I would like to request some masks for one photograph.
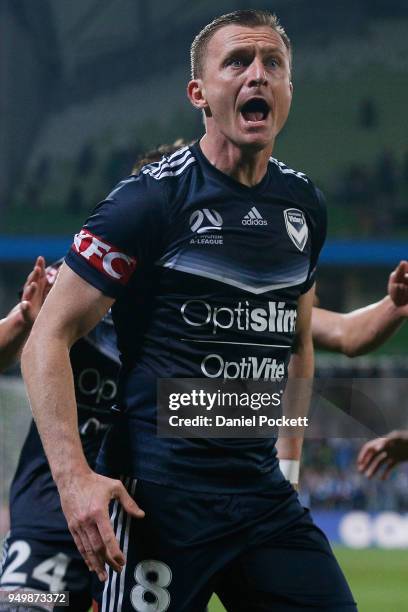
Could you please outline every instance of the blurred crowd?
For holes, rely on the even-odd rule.
[[[129,175],[136,159],[143,151],[136,143],[131,145],[102,146],[98,143],[88,142],[82,148],[77,158],[71,161],[54,163],[49,156],[43,156],[32,170],[22,192],[16,194],[16,198],[28,203],[31,209],[37,211],[48,207],[53,208],[58,200],[58,207],[71,215],[83,215],[107,194],[120,179]]]
[[[375,163],[371,166],[354,163],[344,170],[333,195],[333,201],[339,206],[343,206],[345,215],[352,213],[356,221],[356,232],[365,238],[374,235],[392,235],[407,226],[408,218],[408,209],[406,205],[408,194],[408,150],[402,161],[398,160],[391,149],[386,149],[380,152]]]
[[[371,237],[381,235],[382,237],[403,234],[408,222],[408,208],[406,204],[408,196],[408,150],[403,160],[399,159],[390,148],[379,152],[377,159],[371,166],[354,163],[339,171],[336,184],[326,186],[326,193],[331,211],[331,235]],[[82,219],[91,208],[107,194],[118,181],[130,174],[135,161],[144,151],[138,144],[103,147],[98,143],[88,142],[81,150],[76,160],[64,162],[55,162],[48,157],[42,157],[29,174],[29,178],[15,195],[12,205],[28,207],[34,212],[59,210],[69,217]],[[369,125],[375,121],[370,110],[364,120]],[[336,228],[336,219],[341,219],[341,224]]]
[[[360,236],[367,237],[378,235],[385,236],[395,234],[408,225],[408,210],[406,204],[408,196],[408,149],[400,160],[391,148],[383,148],[378,151],[372,163],[361,163],[353,162],[339,172],[337,184],[333,186],[329,186],[330,200],[343,209],[345,215],[350,215],[350,227],[354,224],[354,231]],[[362,131],[375,133],[377,129],[381,127],[381,113],[373,98],[368,97],[361,100],[357,109],[356,128]]]
[[[304,446],[300,489],[303,503],[314,510],[363,510],[368,512],[385,511],[389,510],[401,512],[408,512],[408,464],[397,467],[387,481],[383,481],[378,478],[370,480],[356,471],[356,460],[360,449],[364,441],[360,440],[330,439],[331,440],[306,440]]]

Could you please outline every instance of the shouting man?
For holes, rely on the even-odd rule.
[[[142,168],[139,175],[121,182],[95,210],[77,236],[60,274],[37,319],[23,354],[23,371],[35,417],[71,533],[87,564],[105,583],[102,611],[203,612],[212,593],[217,592],[228,610],[249,612],[302,610],[349,611],[356,609],[350,590],[326,540],[279,469],[274,439],[169,439],[156,437],[157,380],[161,378],[240,378],[270,380],[288,375],[302,379],[314,376],[311,325],[315,271],[327,227],[323,199],[307,176],[272,158],[275,139],[287,120],[292,97],[290,40],[274,15],[260,11],[239,11],[215,19],[196,36],[191,48],[192,78],[187,87],[190,100],[205,116],[205,134],[200,142]],[[95,326],[111,307],[122,358],[116,421],[105,441],[97,474],[87,465],[79,438],[69,350],[73,343]],[[294,457],[288,441],[279,450],[281,459]]]

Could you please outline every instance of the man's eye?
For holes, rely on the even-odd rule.
[[[280,64],[279,60],[275,58],[271,58],[266,61],[267,66],[274,68],[278,67]]]
[[[232,59],[228,60],[228,65],[231,66],[235,68],[239,68],[243,66],[243,60],[238,58],[230,58]]]

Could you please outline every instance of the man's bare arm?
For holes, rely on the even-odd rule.
[[[114,302],[83,280],[64,264],[56,282],[37,318],[23,352],[22,369],[28,392],[33,413],[52,472],[60,494],[62,506],[68,525],[76,543],[89,568],[96,571],[101,581],[106,579],[105,562],[119,572],[125,561],[114,535],[108,516],[108,506],[111,499],[119,499],[126,511],[137,517],[144,515],[128,494],[121,482],[97,475],[90,468],[84,456],[78,431],[77,414],[73,377],[69,356],[69,351],[74,342],[92,329]]]
[[[312,327],[313,339],[316,346],[352,357],[367,353],[379,347],[401,326],[408,316],[408,262],[404,261],[390,274],[388,285],[388,295],[380,301],[349,313],[343,314],[319,308],[313,308],[312,319]]]
[[[24,345],[30,333],[31,329],[46,296],[49,286],[46,276],[45,269],[45,262],[43,257],[38,257],[32,270],[28,276],[24,285],[21,300],[10,312],[6,317],[0,320],[0,372],[14,365],[18,362]]]
[[[308,292],[300,297],[298,304],[298,308],[295,343],[289,366],[289,381],[284,400],[284,415],[289,416],[307,416],[310,400],[312,380],[314,373],[314,355],[311,328],[311,315],[315,289],[314,285]],[[280,461],[300,461],[303,442],[303,432],[295,437],[286,435],[283,431],[277,442],[278,454]],[[296,380],[296,384],[289,382]]]

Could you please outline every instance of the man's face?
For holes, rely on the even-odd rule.
[[[261,149],[269,147],[285,123],[289,112],[292,96],[292,85],[290,79],[290,64],[289,53],[280,35],[269,27],[250,28],[231,24],[218,30],[209,41],[204,62],[202,78],[196,81],[201,89],[202,105],[207,117],[207,133],[221,134],[237,146]]]

